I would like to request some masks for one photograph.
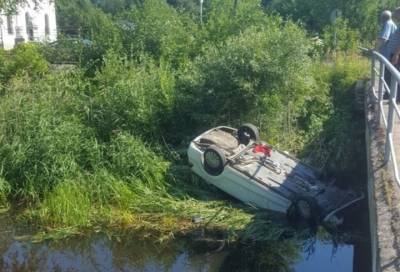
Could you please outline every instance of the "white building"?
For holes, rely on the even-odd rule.
[[[45,0],[39,1],[35,4],[33,0],[28,0],[26,4],[21,4],[17,9],[15,13],[7,15],[2,12],[0,15],[0,48],[3,48],[7,50],[14,48],[17,43],[33,41],[38,42],[48,41],[49,42],[57,40],[57,36],[56,13],[54,0]]]

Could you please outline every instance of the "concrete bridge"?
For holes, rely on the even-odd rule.
[[[365,104],[366,126],[366,137],[368,161],[368,188],[371,234],[371,240],[373,272],[383,272],[400,271],[400,179],[399,175],[400,163],[400,111],[396,101],[398,86],[400,82],[400,73],[382,56],[376,52],[370,52],[371,62],[371,79],[366,88]]]

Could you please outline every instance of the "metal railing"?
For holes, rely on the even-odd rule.
[[[372,50],[367,52],[369,52],[371,59],[371,85],[373,94],[375,101],[379,106],[378,109],[378,119],[380,124],[383,121],[386,133],[384,160],[386,164],[392,160],[396,182],[400,185],[399,167],[397,162],[396,153],[394,142],[394,136],[399,137],[399,143],[400,141],[400,135],[395,135],[393,130],[395,123],[395,117],[400,121],[400,112],[399,107],[396,102],[398,87],[400,83],[400,72],[383,56],[377,52]],[[386,97],[384,100],[384,94]]]

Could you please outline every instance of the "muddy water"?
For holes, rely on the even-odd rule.
[[[179,240],[172,243],[162,245],[138,240],[131,237],[125,237],[116,241],[110,240],[104,235],[96,235],[91,237],[39,243],[32,243],[24,240],[22,235],[27,231],[14,228],[11,218],[3,213],[0,217],[0,271],[150,271],[255,271],[249,261],[235,256],[246,256],[246,251],[253,249],[247,247],[236,249],[228,249],[217,252],[196,251],[188,241]],[[291,271],[300,272],[338,272],[346,272],[359,271],[368,272],[368,242],[360,245],[342,243],[338,245],[327,237],[322,239],[317,236],[304,241],[295,259],[289,259]],[[277,271],[268,269],[268,264],[263,263],[262,269],[256,271]]]

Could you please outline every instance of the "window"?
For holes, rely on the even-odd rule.
[[[8,15],[7,18],[7,24],[8,34],[14,34],[13,20],[11,15]]]
[[[26,30],[27,36],[28,34],[28,39],[31,41],[33,41],[34,36],[33,29],[32,19],[31,18],[29,12],[26,12],[25,15]]]
[[[50,35],[50,29],[49,22],[49,18],[48,14],[45,14],[45,35],[48,36]]]

